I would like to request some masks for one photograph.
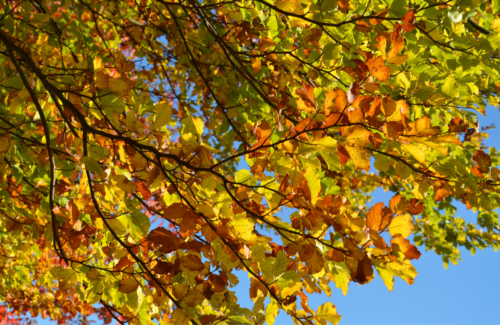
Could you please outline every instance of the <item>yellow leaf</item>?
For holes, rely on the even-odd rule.
[[[129,88],[129,86],[123,79],[119,78],[111,78],[110,77],[108,86],[111,92],[120,92],[127,91]]]
[[[187,134],[183,134],[179,139],[179,140],[184,147],[189,151],[191,152],[193,151],[200,146],[195,136],[191,133],[185,133]]]
[[[334,325],[338,324],[341,320],[341,316],[338,315],[335,307],[331,302],[327,302],[319,307],[314,318],[321,324],[326,324],[326,321]]]
[[[93,64],[94,64],[94,72],[103,72],[104,70],[104,65],[102,60],[99,56],[95,56]]]
[[[195,290],[192,290],[185,296],[183,300],[189,307],[193,308],[201,304],[205,299],[205,295],[204,297],[203,293],[198,290],[194,289]]]
[[[400,65],[408,61],[408,55],[399,55],[401,56],[396,56],[388,60],[388,62],[389,62],[396,65]]]
[[[406,238],[412,233],[413,229],[413,225],[411,219],[411,215],[407,214],[406,215],[398,216],[394,217],[391,222],[389,226],[389,232],[391,236],[395,236],[395,235],[399,234]]]
[[[370,144],[370,142],[369,138],[371,134],[371,132],[362,127],[355,129],[351,134],[350,133],[347,137],[347,141],[352,145],[354,145],[358,147],[364,147]]]
[[[133,192],[137,191],[138,187],[137,186],[134,182],[130,181],[124,176],[120,175],[115,175],[117,176],[113,176],[110,180],[112,184],[123,190],[129,194],[133,193]]]
[[[182,309],[175,309],[170,317],[170,322],[171,324],[182,325],[187,325],[191,322],[189,322],[189,318],[185,315]]]
[[[425,164],[426,160],[425,158],[426,158],[425,148],[422,146],[410,144],[405,144],[401,143],[401,146],[409,153],[419,162],[423,164]]]
[[[384,282],[384,283],[387,287],[389,291],[393,291],[394,285],[394,277],[392,273],[380,262],[376,260],[372,260],[373,265],[374,263],[375,268]]]
[[[298,11],[302,11],[298,0],[277,0],[275,4],[278,8],[284,11],[294,13],[292,12]]]
[[[156,107],[156,117],[153,128],[158,129],[168,124],[168,123],[171,119],[172,115],[172,110],[169,103],[165,102],[161,102],[157,104],[156,103],[155,109]]]
[[[307,181],[310,190],[311,196],[311,200],[313,204],[316,202],[321,194],[321,189],[322,191],[319,172],[314,168],[312,167],[308,167],[306,172],[305,175],[304,175]]]
[[[269,325],[273,325],[276,317],[277,316],[279,312],[279,308],[277,303],[273,301],[267,306],[265,316],[266,323]]]
[[[26,99],[30,97],[30,95],[26,88],[24,86],[21,91],[18,93],[18,97],[22,99]]]
[[[345,146],[345,148],[348,152],[354,164],[357,169],[363,169],[367,172],[370,168],[370,157],[367,151],[363,149],[355,147],[349,146]]]
[[[301,99],[303,98],[297,98],[296,101],[297,109],[301,111],[304,111],[310,114],[314,114],[315,113],[315,109],[312,107],[307,106],[303,100]]]
[[[51,269],[50,272],[54,278],[59,279],[68,278],[76,274],[76,272],[72,269],[66,269],[61,266],[56,266]]]
[[[204,124],[203,120],[197,117],[191,116],[184,118],[181,123],[183,124],[182,134],[192,133],[194,135],[198,136],[198,139],[203,134],[204,130]]]

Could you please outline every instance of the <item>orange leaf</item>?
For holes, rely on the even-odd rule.
[[[382,57],[377,57],[379,58],[373,58],[369,60],[368,60],[367,64],[372,75],[382,82],[387,80],[388,79],[391,72],[390,68],[384,65],[384,61]]]
[[[337,92],[333,91],[334,90],[330,90],[326,93],[325,97],[324,108],[324,112],[325,116],[328,116],[332,112],[331,108],[333,104],[333,100],[337,97]]]
[[[308,84],[303,83],[304,88],[300,88],[296,90],[296,94],[300,96],[304,102],[312,107],[317,107],[314,101],[314,94],[313,96],[314,87]]]
[[[382,35],[378,35],[375,40],[377,42],[373,45],[380,51],[381,51],[383,57],[384,57],[388,54],[386,53],[387,49],[387,41],[386,37]]]
[[[348,0],[339,0],[338,2],[338,6],[340,11],[345,14],[351,9],[350,6],[350,1]]]
[[[418,119],[415,123],[415,127],[417,131],[417,132],[421,132],[431,127],[430,119],[426,116],[423,117]]]
[[[347,107],[349,103],[348,101],[346,92],[342,90],[338,90],[337,92],[336,105],[339,111],[344,111]]]
[[[394,252],[395,251],[400,251],[405,254],[405,258],[412,260],[413,259],[418,259],[422,255],[419,251],[415,246],[410,243],[410,241],[398,235],[395,238],[391,239],[391,244]]]
[[[385,20],[376,18],[372,18],[369,20],[371,25],[375,26],[382,23]],[[377,14],[376,16],[383,18],[387,16],[388,12],[388,9],[387,9],[383,11],[382,12]]]
[[[476,166],[475,166],[471,168],[471,172],[477,176],[481,178],[484,178],[484,175],[480,172],[478,167]]]
[[[384,204],[385,203],[380,202],[373,206],[370,210],[367,216],[367,219],[366,226],[375,231],[379,231],[380,229],[381,224],[382,220],[382,211]]]
[[[402,29],[407,32],[411,32],[415,27],[416,19],[415,15],[413,11],[409,11],[402,19]]]

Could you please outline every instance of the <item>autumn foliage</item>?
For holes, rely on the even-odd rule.
[[[487,129],[478,125],[477,114],[486,114],[487,105],[498,107],[500,87],[500,1],[386,0],[148,0],[126,1],[8,0],[0,5],[0,322],[40,316],[64,323],[75,321],[86,323],[92,314],[106,322],[139,324],[273,324],[278,313],[286,313],[295,324],[337,324],[341,318],[331,300],[314,311],[307,302],[311,295],[341,290],[345,296],[351,283],[365,285],[379,275],[390,291],[397,276],[412,285],[418,272],[410,262],[421,257],[421,250],[434,250],[446,264],[460,260],[460,246],[470,250],[500,247],[498,214],[500,175],[498,151],[483,144]],[[248,274],[253,308],[240,306],[235,295],[242,271]],[[468,223],[455,215],[458,204],[478,212],[477,224]],[[392,193],[390,201],[372,204],[370,194],[378,188]]]

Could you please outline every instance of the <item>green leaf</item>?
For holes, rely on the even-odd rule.
[[[72,269],[66,269],[61,266],[56,266],[51,269],[50,272],[54,278],[61,279],[68,278],[76,274],[76,272]]]
[[[268,283],[272,283],[282,275],[286,271],[289,261],[289,260],[286,256],[286,254],[281,251],[279,251],[276,258],[272,257],[266,257],[263,261],[259,262],[259,268],[265,277]]]
[[[149,233],[149,229],[151,225],[149,217],[144,214],[140,212],[135,212],[126,216],[129,223],[129,227],[130,233],[135,240],[141,240]]]
[[[391,158],[385,155],[374,153],[375,159],[375,161],[374,166],[377,170],[386,172],[390,169],[391,163]]]
[[[446,81],[442,87],[442,91],[446,96],[450,98],[454,98],[457,92],[457,85],[455,81],[452,77],[448,77],[446,80]]]
[[[500,13],[500,0],[492,0],[492,13],[496,14]]]
[[[101,279],[91,280],[86,290],[86,302],[91,305],[97,303],[98,303],[102,296],[103,290],[103,285]]]
[[[245,169],[240,169],[242,170],[237,171],[235,175],[235,182],[237,183],[246,184],[252,186],[257,185],[257,182],[251,173],[251,172]]]
[[[102,178],[106,177],[105,176],[104,172],[102,171],[101,167],[97,161],[90,157],[86,156],[81,159],[81,160],[85,165],[88,170],[93,173],[97,174]]]
[[[101,105],[103,110],[109,110],[114,111],[118,113],[122,113],[123,112],[125,108],[125,104],[121,97],[118,97],[118,96],[114,94],[109,94],[111,95],[107,95],[102,98],[101,99]]]

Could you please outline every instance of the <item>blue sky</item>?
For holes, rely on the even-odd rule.
[[[348,295],[343,296],[340,290],[333,287],[331,298],[324,295],[309,295],[309,305],[314,309],[326,302],[332,302],[337,308],[338,313],[343,316],[341,324],[500,324],[498,316],[498,296],[500,292],[500,282],[497,277],[500,269],[500,252],[495,253],[493,249],[480,250],[472,257],[468,251],[462,251],[462,261],[455,266],[451,264],[445,270],[441,258],[432,252],[426,252],[421,248],[422,255],[419,260],[411,261],[419,273],[412,286],[396,277],[394,292],[389,292],[376,272],[375,280],[366,285],[360,286],[356,283],[350,283]],[[239,302],[244,307],[251,308],[253,304],[249,297],[249,280],[245,272],[239,271],[240,283],[236,290]],[[488,106],[487,117],[479,116],[480,127],[500,121],[500,111]],[[476,222],[477,214],[458,203],[457,214],[469,222]],[[486,145],[499,147],[500,129],[488,130],[490,137],[484,141]],[[372,204],[383,201],[387,204],[392,194],[377,190],[373,196]],[[293,324],[290,317],[281,311],[276,320],[277,325]],[[37,318],[39,325],[51,325],[57,323]],[[100,325],[99,320],[93,324]]]

